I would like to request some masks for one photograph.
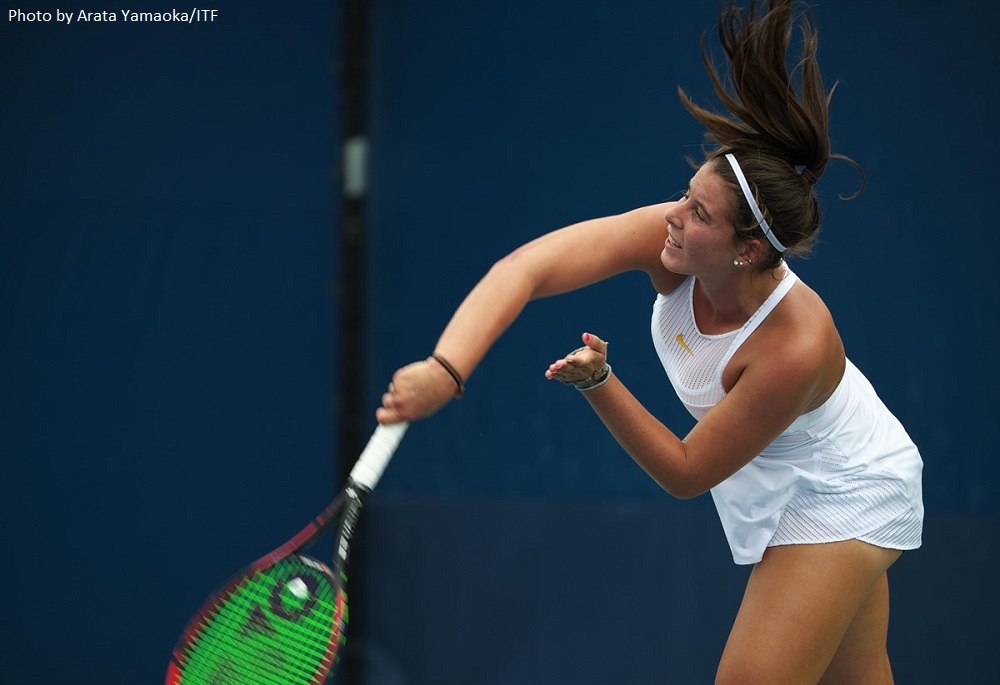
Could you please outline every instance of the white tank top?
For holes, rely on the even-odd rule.
[[[757,328],[797,281],[797,276],[786,268],[782,281],[740,329],[717,335],[705,335],[699,330],[694,317],[693,301],[694,277],[688,278],[668,296],[659,296],[655,305],[652,326],[654,345],[680,400],[696,419],[701,419],[707,411],[722,399],[726,393],[722,383],[722,372],[741,345]]]
[[[831,397],[820,407],[799,417],[758,456],[711,491],[736,563],[749,564],[759,562],[767,546],[831,542],[855,538],[892,549],[912,549],[920,546],[923,512],[921,489],[922,462],[917,449],[896,418],[885,407],[866,378],[848,359],[845,375]],[[651,330],[657,353],[680,400],[694,417],[699,420],[727,394],[721,382],[724,369],[740,347],[799,279],[786,267],[784,277],[771,295],[740,329],[720,335],[703,335],[695,322],[692,298],[695,278],[689,277],[669,295],[659,295],[654,303]]]

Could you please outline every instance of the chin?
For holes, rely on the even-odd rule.
[[[661,264],[668,270],[674,273],[682,274],[686,275],[681,267],[681,260],[673,258],[665,248],[661,253],[660,258]]]
[[[661,264],[670,273],[682,276],[694,276],[695,274],[680,261],[678,260],[665,259],[661,257]]]

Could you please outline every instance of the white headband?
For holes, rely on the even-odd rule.
[[[768,224],[764,219],[761,211],[752,193],[746,178],[735,157],[732,153],[727,153],[725,156],[729,162],[735,174],[755,218],[758,222],[768,240],[778,252],[783,253],[786,249],[774,235],[770,229]]]

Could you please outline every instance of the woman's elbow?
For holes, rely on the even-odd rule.
[[[699,485],[691,483],[677,483],[665,484],[661,483],[661,487],[670,495],[676,499],[683,500],[688,500],[693,499],[705,493],[707,489]]]

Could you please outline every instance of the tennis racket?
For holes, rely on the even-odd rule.
[[[326,682],[336,664],[348,618],[345,569],[353,532],[367,494],[374,488],[407,429],[407,422],[377,427],[334,501],[299,533],[278,548],[246,567],[217,591],[201,607],[187,625],[174,648],[166,676],[166,685],[320,685]],[[328,529],[334,523],[337,531],[332,569],[322,562],[299,553]]]

